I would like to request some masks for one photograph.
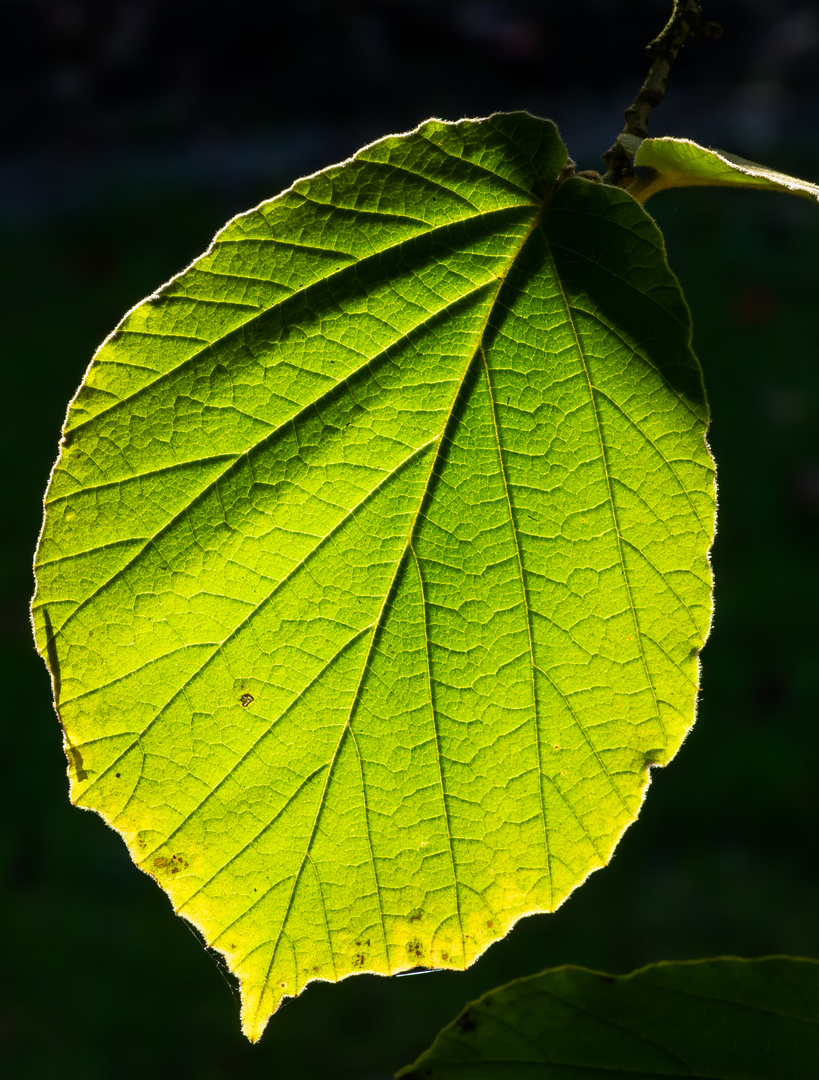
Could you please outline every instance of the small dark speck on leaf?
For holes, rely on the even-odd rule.
[[[456,1025],[464,1035],[474,1032],[477,1027],[477,1020],[472,1012],[467,1011],[461,1015],[456,1022]]]
[[[116,778],[120,778],[121,774],[119,773],[117,773],[115,774]]]
[[[423,913],[419,910],[415,910],[409,917],[409,922],[417,922],[421,920]]]
[[[254,701],[254,697],[249,693],[245,693],[239,698],[241,705],[245,708],[247,708],[249,704]]]

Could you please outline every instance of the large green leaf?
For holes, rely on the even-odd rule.
[[[197,926],[241,979],[244,1030],[255,1039],[279,1001],[313,980],[426,966],[464,968],[525,913],[552,910],[609,855],[642,803],[650,768],[674,755],[694,717],[699,652],[709,625],[714,472],[704,440],[707,412],[687,311],[653,222],[629,195],[582,179],[567,179],[566,152],[552,123],[514,113],[456,124],[430,121],[408,135],[386,138],[229,223],[202,258],[129,313],[96,355],[70,410],[47,497],[33,610],[38,646],[51,667],[76,804],[96,810],[122,834],[135,861],[167,890],[177,911]]]
[[[689,140],[669,137],[639,139],[632,136],[621,136],[620,140],[633,156],[635,165],[643,168],[643,173],[635,178],[628,187],[629,193],[641,203],[657,192],[668,188],[694,186],[723,186],[754,189],[798,195],[819,202],[819,186],[782,173],[728,152],[703,147]]]
[[[422,1080],[528,1080],[534,1076],[546,1080],[611,1080],[644,1080],[677,1077],[707,1077],[716,1080],[806,1080],[819,1072],[819,962],[776,956],[755,961],[729,958],[650,966],[619,978],[573,966],[554,969],[495,990],[468,1006],[458,1018],[439,1033],[430,1049],[397,1076]]]

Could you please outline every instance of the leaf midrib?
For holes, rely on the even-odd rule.
[[[268,972],[260,989],[255,1018],[258,1018],[268,981],[270,968],[292,909],[293,898],[305,865],[309,858],[335,765],[348,732],[352,732],[352,724],[359,700],[362,686],[387,606],[412,545],[421,516],[421,511],[447,435],[462,388],[480,357],[484,339],[499,296],[510,272],[529,239],[538,227],[545,208],[543,204],[508,262],[505,272],[499,276],[494,296],[488,305],[485,319],[478,334],[475,348],[469,361],[464,365],[463,375],[457,388],[453,394],[449,410],[438,437],[438,449],[432,457],[429,473],[407,534],[403,551],[396,561],[394,572],[385,593],[380,612],[372,625],[372,634],[348,715],[340,733],[336,748],[326,765],[327,773],[302,860],[294,875],[293,883],[276,938],[272,946]],[[220,938],[264,899],[270,890],[266,890],[263,894],[254,899],[249,906],[219,933]],[[204,888],[219,875],[234,856],[207,879],[197,891]],[[371,858],[376,895],[380,895],[380,887],[374,860]],[[441,750],[437,730],[434,726],[436,749],[440,758]],[[389,950],[384,932],[385,959],[389,965]],[[453,845],[446,814],[448,844]],[[367,817],[367,838],[370,845],[370,825]],[[383,911],[379,901],[379,914],[383,923]],[[257,833],[257,837],[269,827],[270,823]],[[463,925],[459,918],[460,932],[463,937]],[[441,800],[446,803],[445,790]],[[458,883],[456,877],[455,890],[457,895]]]

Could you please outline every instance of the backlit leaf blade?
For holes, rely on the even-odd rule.
[[[518,980],[482,996],[438,1034],[431,1048],[397,1076],[427,1080],[448,1080],[468,1076],[477,1080],[521,1080],[536,1075],[544,1080],[563,1080],[580,1075],[591,1080],[608,1080],[613,1074],[622,1080],[652,1077],[709,1077],[715,1080],[797,1080],[814,1075],[819,1057],[819,963],[813,960],[773,957],[754,961],[731,958],[651,965],[626,976],[613,976],[576,967],[563,967]]]
[[[576,178],[554,188],[567,156],[552,124],[522,113],[451,125],[432,120],[408,135],[386,138],[231,222],[201,259],[132,312],[97,353],[67,417],[63,447],[48,491],[33,612],[39,648],[50,664],[69,757],[72,800],[100,812],[241,979],[244,1030],[255,1039],[280,1001],[312,980],[425,966],[464,967],[524,914],[554,909],[609,853],[641,805],[650,766],[671,758],[693,720],[700,648],[709,625],[714,470],[704,440],[707,412],[685,305],[652,221],[627,194]]]
[[[694,186],[723,186],[747,188],[794,194],[819,202],[819,186],[782,173],[725,151],[702,147],[690,140],[668,137],[632,139],[635,165],[651,171],[635,178],[628,188],[630,194],[641,203],[657,192],[668,188]],[[624,143],[628,137],[620,137]]]

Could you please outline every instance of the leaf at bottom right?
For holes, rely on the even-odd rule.
[[[614,976],[573,966],[552,969],[493,990],[466,1007],[459,1017],[440,1032],[430,1048],[397,1076],[427,1080],[502,1080],[521,1080],[536,1077],[546,1080],[621,1080],[695,1076],[724,1080],[800,1080],[819,1075],[819,961],[784,957],[771,957],[753,960],[726,958],[651,965],[625,976]]]

